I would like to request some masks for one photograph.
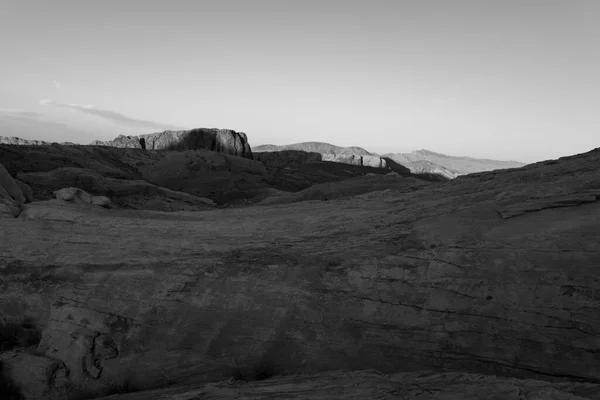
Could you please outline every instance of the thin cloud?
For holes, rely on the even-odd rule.
[[[56,89],[61,89],[62,85],[61,82],[57,81],[58,80],[53,80],[52,82],[54,85]]]
[[[115,123],[125,124],[131,126],[143,128],[149,128],[161,130],[172,129],[176,130],[185,129],[180,127],[147,120],[135,119],[114,111],[97,108],[93,105],[87,104],[88,105],[59,103],[48,99],[40,100],[40,105],[47,106],[51,106],[69,109],[81,112],[108,120]]]
[[[30,111],[18,109],[12,109],[0,108],[0,117],[38,117],[42,115],[41,113]]]

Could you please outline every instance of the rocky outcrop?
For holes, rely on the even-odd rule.
[[[596,267],[600,262],[600,201],[567,203],[563,197],[600,189],[600,149],[578,156],[516,169],[463,176],[449,182],[384,190],[331,201],[313,201],[191,213],[168,213],[83,207],[57,200],[27,203],[19,217],[1,221],[0,314],[7,318],[28,317],[44,332],[36,353],[63,362],[68,369],[70,382],[93,390],[122,380],[125,374],[134,385],[199,384],[238,376],[259,379],[274,375],[374,368],[389,374],[430,370],[456,371],[548,381],[543,387],[494,379],[468,383],[473,390],[495,392],[508,385],[504,396],[531,395],[539,388],[559,397],[566,388],[560,381],[599,383],[600,282]],[[533,200],[551,203],[554,198],[564,206],[551,208],[525,207],[522,214],[503,219],[501,211]],[[431,392],[455,383],[441,378],[442,385],[428,383]]]
[[[158,186],[143,180],[128,180],[109,178],[89,169],[69,167],[65,167],[46,172],[35,173],[33,172],[17,174],[20,179],[37,187],[50,190],[57,199],[73,201],[79,204],[85,203],[106,206],[114,206],[128,208],[167,211],[178,210],[202,210],[216,206],[212,200]]]
[[[73,202],[77,204],[87,204],[105,207],[109,209],[111,202],[109,198],[105,196],[93,196],[86,192],[78,188],[68,187],[69,188],[64,188],[54,192],[56,199],[66,201]]]
[[[361,155],[330,154],[323,154],[323,161],[336,162],[347,164],[372,167],[379,168],[387,168],[387,164],[385,160],[377,156]]]
[[[298,152],[306,154],[321,154],[321,161],[334,162],[360,166],[380,168],[387,168],[386,160],[359,147],[342,147],[320,142],[305,142],[285,146],[265,145],[259,146],[255,148],[255,154],[267,154],[259,157],[264,159],[268,156],[271,161],[276,157],[273,154],[281,153],[281,157],[290,157],[292,163],[298,160]],[[305,162],[315,162],[315,156],[307,156],[308,160]]]
[[[15,217],[19,215],[22,206],[26,203],[31,202],[33,198],[31,190],[26,184],[13,178],[6,169],[3,164],[0,163],[0,218],[11,217],[9,216]]]
[[[329,154],[350,155],[370,155],[377,156],[377,154],[369,152],[363,148],[354,146],[347,147],[343,147],[321,142],[303,142],[294,144],[277,146],[279,145],[264,145],[256,146],[254,150],[256,152],[263,152],[286,151],[290,150],[295,151],[301,151],[311,153]]]
[[[92,145],[110,146],[124,148],[143,148],[141,141],[143,139],[145,148],[152,150],[170,149],[178,151],[204,149],[252,159],[252,152],[245,133],[226,129],[204,128],[199,128],[186,131],[167,131],[141,135],[137,136],[129,136],[121,135],[111,141],[94,141]]]
[[[318,183],[339,181],[377,171],[373,168],[338,163],[312,162],[321,156],[315,153],[307,158],[306,153],[294,153],[291,159],[286,155],[269,154],[269,159],[264,162],[206,150],[182,151],[161,150],[147,151],[140,148],[123,148],[100,146],[65,146],[54,144],[50,146],[18,146],[0,145],[0,160],[11,174],[26,179],[37,200],[54,199],[54,191],[70,186],[79,188],[93,195],[107,196],[119,207],[142,209],[152,202],[152,209],[171,210],[189,209],[189,204],[180,197],[178,201],[169,194],[168,201],[153,188],[147,188],[149,183],[194,196],[205,197],[224,206],[231,204],[250,204],[263,199],[265,194],[281,191],[299,191]],[[109,192],[104,179],[112,180],[110,185],[119,195]],[[393,168],[404,170],[410,176],[409,170],[396,164]]]
[[[52,143],[44,141],[36,140],[25,139],[17,137],[8,137],[0,136],[0,144],[21,145],[49,145]]]
[[[410,169],[411,172],[415,174],[435,174],[443,177],[447,179],[454,179],[459,176],[459,174],[448,169],[439,164],[434,163],[430,161],[424,160],[419,161],[413,161],[403,162],[402,166],[403,165]]]

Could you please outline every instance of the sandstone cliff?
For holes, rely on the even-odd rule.
[[[43,333],[32,355],[15,349],[15,355],[3,355],[17,384],[59,397],[77,390],[97,391],[125,380],[140,389],[169,384],[199,384],[236,377],[253,381],[274,375],[374,368],[384,373],[412,375],[377,378],[356,377],[355,383],[390,388],[399,399],[417,381],[424,398],[451,398],[446,388],[510,398],[597,398],[600,369],[600,280],[597,269],[600,259],[600,150],[516,169],[469,175],[442,183],[402,187],[331,201],[310,201],[235,209],[177,213],[82,208],[65,202],[36,202],[25,204],[19,217],[1,221],[0,314],[6,322],[28,317]],[[428,382],[419,371],[457,371],[541,380],[547,383],[468,375],[440,376]],[[248,385],[248,396],[282,389],[292,378]],[[226,398],[237,390],[212,386],[205,391]]]
[[[143,139],[147,149],[156,150],[164,149],[181,150],[189,150],[204,149],[252,159],[252,152],[245,133],[227,129],[203,128],[199,128],[186,131],[167,131],[148,134],[144,134],[137,136],[127,136],[121,135],[111,141],[94,141],[91,145],[111,146],[125,148],[142,148],[141,139]]]
[[[321,154],[321,161],[335,162],[360,166],[380,168],[387,168],[386,160],[359,147],[342,147],[320,142],[305,142],[295,144],[282,146],[268,145],[262,145],[255,148],[255,153],[269,153],[286,151],[285,155],[291,155],[290,151]]]

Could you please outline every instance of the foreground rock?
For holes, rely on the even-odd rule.
[[[111,141],[94,141],[91,145],[111,146],[125,148],[141,148],[153,150],[169,149],[172,150],[191,150],[204,149],[236,156],[252,159],[252,151],[245,133],[226,129],[219,129],[199,128],[186,131],[167,131],[141,135],[137,136],[129,136],[121,135]]]
[[[22,205],[32,201],[32,193],[30,188],[24,183],[13,178],[6,169],[3,164],[0,163],[0,218],[12,217],[16,217],[20,212]]]
[[[287,399],[294,398],[310,400],[357,399],[405,400],[409,399],[430,400],[496,399],[509,400],[569,400],[600,399],[600,385],[576,383],[553,383],[536,380],[525,380],[456,372],[439,373],[428,371],[387,375],[371,371],[336,371],[318,374],[277,377],[258,382],[225,381],[189,387],[177,387],[166,389],[118,395],[109,398],[116,400],[172,400],[201,398],[206,400],[229,399]]]
[[[99,206],[109,208],[111,204],[110,199],[105,196],[93,196],[86,192],[78,188],[68,187],[59,190],[55,192],[56,198],[60,200],[72,202],[79,204],[87,204]]]
[[[36,353],[64,363],[70,384],[92,391],[126,380],[133,386],[199,384],[237,376],[255,378],[274,375],[372,368],[387,373],[435,370],[472,372],[541,380],[600,383],[600,279],[596,270],[600,262],[600,172],[600,150],[517,169],[465,176],[443,183],[383,191],[331,201],[314,201],[192,213],[170,213],[104,209],[56,201],[26,203],[19,218],[1,221],[0,314],[7,320],[32,319],[43,333]],[[565,196],[594,196],[596,201],[557,201]],[[59,393],[60,388],[52,387],[47,394]]]
[[[42,189],[50,191],[59,199],[106,206],[110,204],[120,207],[138,209],[164,211],[185,211],[202,210],[214,207],[215,203],[209,199],[155,185],[143,180],[130,180],[107,178],[96,172],[89,169],[81,168],[65,167],[46,172],[37,172],[21,173],[17,175],[21,180]]]
[[[140,148],[120,148],[101,146],[66,146],[54,144],[50,146],[16,146],[0,145],[0,160],[11,174],[25,181],[31,188],[33,197],[39,200],[54,199],[54,191],[67,187],[77,187],[93,195],[107,196],[117,205],[124,208],[164,210],[192,210],[189,199],[153,187],[158,186],[197,197],[207,198],[221,206],[252,203],[263,199],[272,193],[280,191],[297,192],[315,184],[343,180],[373,172],[381,174],[388,173],[384,169],[317,161],[309,163],[304,155],[291,157],[287,155],[263,158],[259,161],[203,149],[182,151],[164,150],[144,150]],[[392,162],[391,168],[407,176],[411,175],[409,170]]]

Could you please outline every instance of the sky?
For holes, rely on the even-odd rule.
[[[344,146],[359,146],[381,154],[425,149],[450,155],[531,162],[585,152],[600,146],[600,1],[594,0],[412,0],[319,0],[224,0],[204,1],[110,0],[96,1],[0,0],[0,136],[87,144],[95,140],[109,140],[121,134],[145,134],[169,129],[226,128],[247,133],[251,146],[318,141]]]

